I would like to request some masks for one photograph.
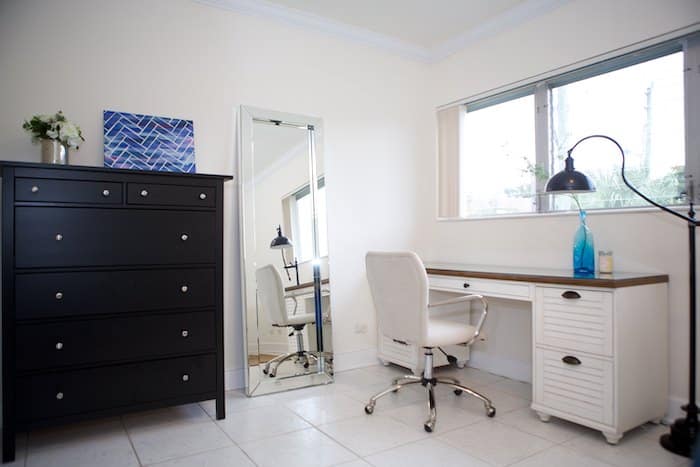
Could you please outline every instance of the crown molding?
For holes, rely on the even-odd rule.
[[[434,47],[422,47],[393,37],[310,13],[280,5],[264,0],[192,0],[197,3],[225,10],[233,11],[245,14],[269,18],[304,29],[321,32],[353,42],[369,45],[412,60],[425,63],[435,63],[444,59],[473,43],[514,27],[536,17],[547,13],[572,0],[526,0],[518,5],[469,30]]]

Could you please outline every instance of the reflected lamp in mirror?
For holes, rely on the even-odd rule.
[[[294,262],[287,263],[286,256],[285,258],[284,250],[293,248],[293,244],[287,237],[282,234],[281,225],[277,225],[277,236],[271,241],[270,246],[271,249],[277,249],[281,250],[283,264],[288,280],[292,281],[289,273],[289,269],[295,269],[296,284],[300,285],[298,265],[297,259],[295,257]]]

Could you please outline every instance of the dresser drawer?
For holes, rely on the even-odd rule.
[[[216,191],[214,187],[181,186],[175,185],[155,184],[127,183],[127,200],[128,204],[145,205],[190,206],[212,207],[216,207]]]
[[[19,207],[15,210],[16,231],[23,234],[15,236],[15,262],[17,268],[99,266],[205,263],[215,263],[217,237],[216,216],[215,212],[203,212],[156,210],[136,210],[91,208]]]
[[[535,349],[535,402],[544,406],[596,422],[610,425],[614,423],[613,416],[613,363],[609,360],[540,348]],[[566,364],[564,360],[572,362]]]
[[[25,423],[81,413],[124,407],[135,404],[159,401],[190,395],[207,395],[212,398],[216,388],[216,359],[214,354],[160,360],[124,365],[118,365],[71,371],[48,373],[18,377],[16,385],[18,420]]]
[[[113,182],[81,181],[54,179],[28,178],[16,178],[15,183],[15,200],[22,202],[78,203],[101,204],[122,204],[122,184]]]
[[[36,273],[16,274],[15,279],[15,306],[16,319],[20,320],[71,316],[107,314],[140,311],[212,307],[216,305],[216,291],[215,270],[211,268],[181,268],[173,269],[75,272],[65,273]]]
[[[599,355],[612,356],[613,346],[613,297],[611,292],[595,291],[561,288],[537,287],[535,335],[536,343],[593,353]]]
[[[215,321],[213,312],[193,312],[189,313],[155,314],[142,316],[31,324],[19,324],[16,329],[17,370],[32,370],[54,368],[64,366],[159,357],[178,354],[197,353],[214,350]]]

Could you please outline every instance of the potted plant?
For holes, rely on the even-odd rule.
[[[59,110],[56,114],[52,115],[43,114],[34,116],[29,120],[24,121],[22,128],[31,133],[33,142],[40,142],[42,150],[42,162],[46,163],[61,164],[68,164],[68,153],[69,149],[78,149],[80,144],[84,141],[80,127],[66,119],[65,115]]]

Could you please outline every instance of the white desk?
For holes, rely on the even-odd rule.
[[[544,422],[555,416],[600,430],[610,444],[616,444],[627,430],[649,421],[659,421],[665,414],[667,405],[668,365],[668,314],[667,275],[636,273],[617,273],[592,277],[574,277],[570,271],[559,270],[497,267],[442,263],[426,263],[431,289],[448,292],[480,294],[484,296],[524,301],[531,304],[532,316],[533,408]],[[379,357],[412,368],[418,367],[411,359],[415,352],[416,358],[420,349],[396,348],[397,344],[380,336]],[[396,361],[397,350],[403,351],[403,361]],[[490,313],[498,313],[497,309],[490,307]]]

